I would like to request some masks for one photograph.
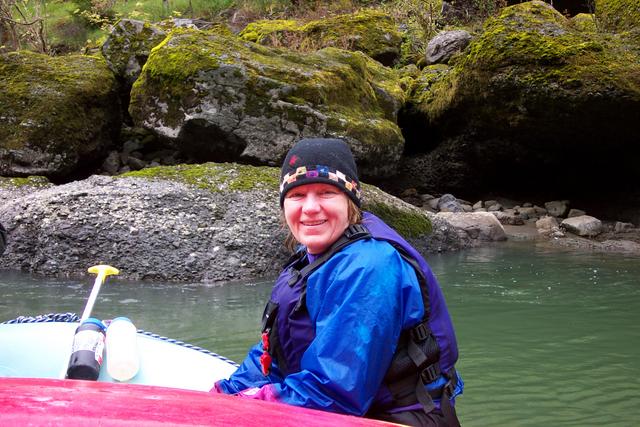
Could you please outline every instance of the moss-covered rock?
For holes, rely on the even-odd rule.
[[[282,46],[301,51],[309,51],[331,46],[354,51],[360,51],[386,65],[391,65],[397,62],[400,55],[400,49],[402,38],[390,16],[379,11],[373,10],[362,10],[353,14],[347,14],[306,23],[302,23],[292,20],[262,20],[251,23],[239,33],[239,37],[245,40],[271,46]]]
[[[279,165],[287,151],[298,138],[308,136],[330,136],[344,138],[351,146],[364,176],[385,176],[393,173],[403,148],[404,139],[396,123],[397,113],[404,100],[404,93],[397,74],[361,53],[328,48],[315,53],[305,54],[267,47],[206,31],[176,29],[153,50],[139,78],[132,87],[130,112],[136,123],[153,131],[185,153],[200,161],[238,161]]]
[[[162,166],[144,169],[119,175],[119,177],[130,177],[167,180],[191,185],[211,192],[234,191],[267,190],[276,191],[279,187],[279,181],[280,173],[279,169],[271,167],[262,167],[232,163],[209,163],[190,165]]]
[[[548,184],[573,190],[577,187],[594,189],[638,178],[635,162],[640,151],[637,141],[638,125],[640,121],[640,55],[620,37],[582,32],[575,29],[566,18],[544,2],[532,1],[503,9],[500,15],[487,21],[482,34],[470,44],[468,51],[444,77],[426,81],[427,90],[415,91],[411,106],[444,142],[441,150],[435,149],[422,164],[428,165],[437,159],[443,170],[455,171],[455,178],[441,173],[439,179],[421,183],[417,186],[462,194],[481,188],[490,188],[494,191],[515,189],[518,181],[544,170],[538,185]],[[416,173],[416,165],[403,162],[407,184],[425,176]],[[415,148],[423,145],[430,150],[429,140],[413,140],[410,145]]]
[[[0,55],[0,175],[9,176],[41,175],[58,178],[72,173],[98,159],[113,143],[119,133],[120,123],[120,113],[116,80],[102,57],[73,55],[61,57],[54,57],[23,51]]]
[[[152,180],[162,180],[187,184],[212,193],[220,193],[264,191],[265,200],[274,199],[268,204],[276,209],[272,213],[273,217],[278,216],[278,194],[280,170],[273,167],[255,166],[232,163],[209,163],[194,165],[160,166],[122,174],[117,178],[142,178]],[[432,233],[431,220],[425,212],[394,197],[384,192],[375,186],[363,183],[363,209],[372,212],[398,231],[403,237],[415,239],[423,238]]]
[[[593,14],[581,13],[571,18],[570,21],[571,25],[576,29],[583,32],[596,32],[597,28],[595,18]]]
[[[0,177],[0,188],[21,188],[25,187],[36,188],[40,188],[47,187],[52,185],[50,181],[46,177],[40,176],[28,176],[26,177],[18,177],[14,178],[6,177]]]
[[[152,48],[161,42],[166,36],[166,31],[155,25],[145,22],[128,19],[122,19],[114,25],[106,41],[102,47],[102,53],[105,58],[110,69],[130,85],[137,79],[143,66],[147,59]]]
[[[49,187],[53,185],[48,179],[42,176],[29,176],[25,177],[18,177],[14,178],[4,177],[0,177],[0,205],[7,203],[15,199],[26,195],[38,190]]]
[[[607,31],[617,32],[638,30],[640,27],[640,3],[636,0],[595,0],[595,16],[599,27]]]

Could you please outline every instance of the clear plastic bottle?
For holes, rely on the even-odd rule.
[[[112,378],[118,381],[127,381],[133,378],[137,373],[139,369],[139,357],[137,339],[137,331],[131,320],[125,317],[117,317],[111,321],[107,329],[106,336],[107,362],[107,371]]]
[[[76,330],[73,341],[72,352],[67,370],[66,378],[72,379],[97,380],[103,360],[103,354],[105,343],[105,326],[100,320],[93,318],[87,318]]]

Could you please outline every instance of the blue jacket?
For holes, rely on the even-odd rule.
[[[375,404],[379,406],[390,397],[382,382],[394,355],[401,332],[419,323],[424,315],[423,301],[415,270],[388,241],[375,239],[365,239],[352,243],[330,258],[307,278],[306,315],[310,323],[291,315],[292,309],[299,299],[299,283],[292,287],[288,285],[289,276],[286,268],[274,285],[272,299],[279,303],[280,341],[286,357],[288,374],[284,375],[275,361],[268,376],[262,375],[260,357],[263,353],[262,342],[253,347],[240,367],[230,378],[217,383],[218,389],[229,394],[257,387],[263,389],[250,396],[268,400],[274,399],[288,404],[348,414],[363,415]],[[449,358],[441,363],[444,370],[451,367],[457,358],[457,348],[451,322],[439,288],[429,269],[428,276],[430,297],[432,308],[430,324],[436,336],[441,335],[444,340],[438,340],[443,356]],[[392,233],[395,239],[400,237],[377,218],[366,213],[362,224],[373,230],[382,229],[379,234]],[[461,392],[462,383],[460,381],[457,393]],[[313,331],[307,331],[309,323]]]

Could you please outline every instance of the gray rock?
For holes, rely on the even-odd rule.
[[[537,218],[539,217],[539,214],[534,207],[522,207],[518,209],[518,210],[521,216],[526,219]]]
[[[385,177],[394,174],[404,147],[404,140],[397,123],[397,115],[405,98],[397,74],[361,53],[329,48],[311,53],[300,54],[240,41],[236,37],[193,30],[182,30],[170,34],[158,48],[153,50],[136,85],[132,88],[130,110],[134,123],[151,131],[185,155],[199,160],[228,161],[267,165],[279,165],[289,148],[301,137],[341,137],[350,145],[362,176]],[[174,58],[179,55],[189,56],[188,66],[176,66]]]
[[[586,236],[591,237],[596,236],[602,232],[602,222],[598,219],[594,217],[586,215],[564,219],[561,223],[561,227],[567,231],[580,236]]]
[[[439,202],[440,198],[435,198],[427,200],[427,204],[428,206],[431,210],[436,211],[438,210]]]
[[[607,253],[616,252],[625,253],[640,254],[640,243],[632,241],[624,240],[606,240],[600,243],[600,247]]]
[[[426,51],[426,64],[447,63],[454,54],[463,50],[468,46],[472,38],[468,32],[463,30],[454,30],[450,31],[442,31],[429,41]]]
[[[540,217],[544,216],[548,214],[548,211],[544,208],[534,205],[534,207],[533,207],[537,216]]]
[[[122,19],[114,25],[107,39],[102,47],[102,53],[112,71],[127,82],[129,86],[133,84],[138,77],[142,68],[146,62],[152,48],[161,42],[166,36],[166,32],[157,26],[149,23],[130,19]]]
[[[507,239],[504,228],[492,213],[479,212],[469,213],[439,212],[435,217],[444,219],[455,227],[461,233],[471,239],[482,241],[501,241]]]
[[[111,151],[104,160],[102,164],[102,170],[108,174],[113,175],[117,174],[120,167],[121,166],[120,161],[120,154],[116,151]]]
[[[40,176],[32,176],[25,178],[12,178],[0,177],[0,208],[16,199],[20,198],[48,187],[52,187],[53,185],[47,178]]]
[[[280,221],[277,184],[280,169],[229,164],[208,164],[202,165],[183,165],[160,170],[155,178],[93,176],[85,180],[18,194],[0,205],[0,222],[6,226],[9,236],[6,252],[0,260],[0,269],[17,269],[45,275],[83,276],[88,266],[104,263],[118,267],[123,278],[214,283],[274,276],[289,255],[283,246],[284,234]],[[371,206],[394,214],[386,221],[393,226],[402,225],[404,214],[411,216],[405,223],[414,223],[417,217],[427,224],[431,222],[432,233],[427,235],[423,232],[405,237],[421,251],[444,251],[470,246],[469,237],[459,236],[455,228],[446,221],[406,204],[374,187],[366,186],[364,207]]]
[[[439,198],[437,206],[438,210],[442,212],[463,212],[462,206],[457,199],[453,195],[449,194],[445,194]]]
[[[172,18],[172,23],[175,28],[182,28],[199,29],[202,24],[200,23],[203,21],[187,18]]]
[[[499,203],[495,203],[488,206],[487,210],[490,212],[492,212],[501,211],[503,208],[501,204]]]
[[[578,209],[570,209],[567,215],[568,218],[586,215],[586,212],[582,210]]]
[[[634,226],[632,223],[628,223],[616,221],[614,225],[614,231],[617,233],[628,231],[634,228]]]
[[[517,213],[513,210],[508,210],[506,211],[491,211],[492,214],[498,219],[501,224],[506,225],[524,225],[524,219]]]
[[[559,200],[555,201],[545,202],[545,207],[549,215],[556,217],[564,217],[568,214],[569,206],[568,208],[570,202],[567,200]]]
[[[7,253],[0,261],[4,268],[16,268],[48,275],[83,275],[88,266],[101,263],[111,264],[120,269],[123,278],[180,281],[226,281],[233,277],[262,277],[274,274],[277,267],[287,257],[283,248],[276,189],[263,189],[239,193],[235,191],[211,192],[176,182],[130,178],[94,176],[89,179],[42,190],[0,207],[0,219],[8,228],[11,238]],[[226,261],[232,256],[244,260],[245,266],[231,265]],[[257,211],[256,207],[266,199],[271,199],[273,203]],[[221,250],[212,251],[217,245]]]
[[[131,170],[139,170],[144,168],[148,165],[147,164],[144,160],[137,158],[138,157],[129,156],[127,161],[127,165],[129,166]]]
[[[63,179],[103,159],[114,145],[119,133],[121,121],[117,81],[103,59],[97,56],[81,55],[50,56],[26,51],[20,51],[0,55],[0,69],[2,73],[0,80],[0,176],[20,176],[41,175],[50,178]]]
[[[535,224],[539,234],[545,236],[551,237],[554,233],[559,232],[559,225],[557,221],[554,217],[550,216],[545,216],[536,221]]]
[[[435,197],[430,194],[420,194],[420,196],[419,196],[422,200],[423,204],[426,203],[431,200],[435,199]]]

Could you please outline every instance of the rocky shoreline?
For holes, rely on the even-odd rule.
[[[520,202],[504,198],[493,200],[480,200],[472,204],[447,193],[437,198],[428,194],[420,194],[413,188],[403,192],[401,196],[405,201],[448,220],[456,227],[464,229],[468,235],[477,237],[488,236],[491,241],[510,240],[525,240],[549,243],[554,246],[583,250],[625,254],[640,256],[640,228],[629,222],[622,221],[602,220],[589,215],[583,210],[571,207],[570,200],[557,200],[545,202],[543,207],[527,202]],[[497,228],[494,218],[503,226]]]
[[[87,179],[57,186],[38,178],[19,185],[0,179],[0,221],[8,230],[8,242],[5,253],[0,259],[0,269],[20,270],[48,276],[83,276],[90,265],[105,263],[117,266],[125,279],[200,283],[206,285],[273,277],[289,256],[283,245],[285,233],[281,224],[276,186],[278,169],[234,164],[208,164],[194,166],[162,167],[144,170],[147,176],[93,176]],[[427,199],[423,206],[417,207],[390,195],[373,186],[365,185],[365,209],[372,211],[389,222],[423,253],[461,250],[511,240],[530,240],[578,250],[618,252],[640,257],[640,230],[629,224],[604,222],[596,234],[591,222],[570,227],[570,220],[585,219],[586,214],[559,221],[548,213],[565,212],[556,208],[563,203],[550,203],[547,207],[498,205],[484,201],[476,208],[450,195]]]

